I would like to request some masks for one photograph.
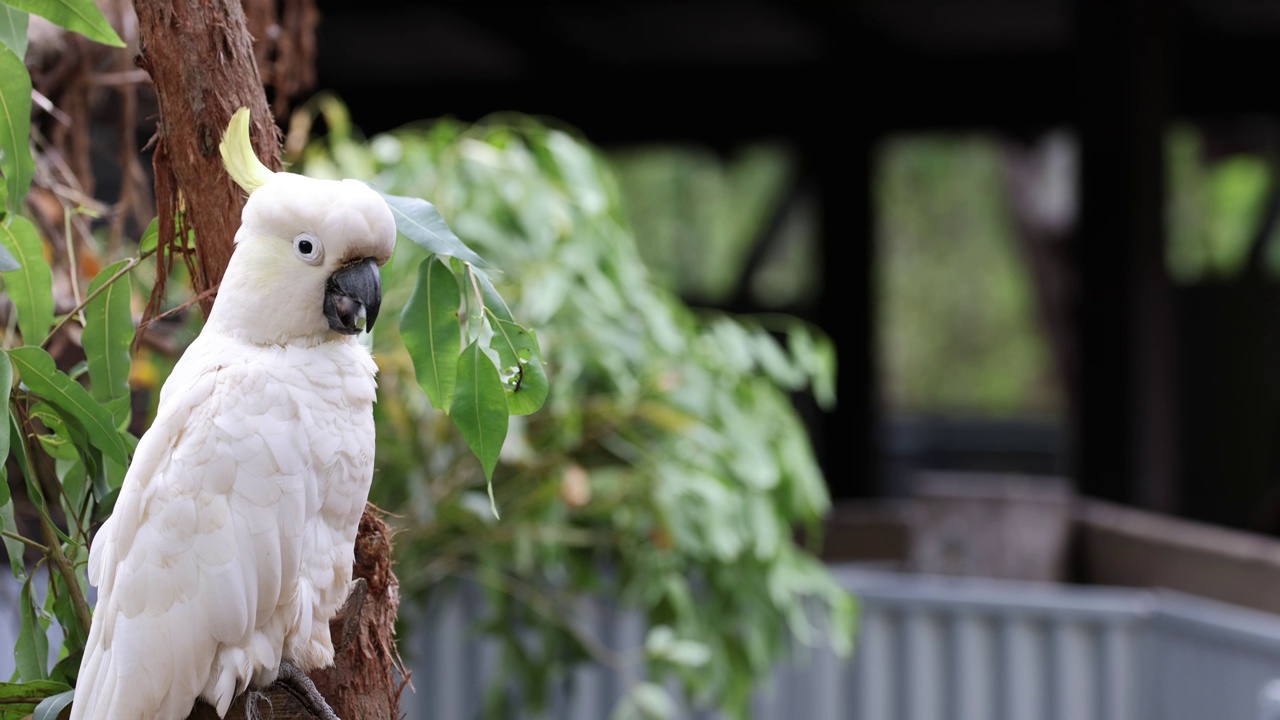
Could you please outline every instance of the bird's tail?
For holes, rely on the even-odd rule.
[[[100,594],[98,610],[94,616],[77,680],[69,720],[182,720],[190,714],[198,693],[200,679],[196,664],[175,662],[173,643],[156,619],[143,616],[127,619],[121,618],[118,608],[112,607]]]
[[[107,720],[113,715],[111,710],[116,704],[117,694],[126,691],[120,684],[120,677],[112,670],[111,651],[103,646],[101,640],[102,628],[100,623],[96,622],[92,624],[78,676],[69,720]]]

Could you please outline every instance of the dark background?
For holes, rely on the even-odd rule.
[[[446,115],[471,120],[505,109],[550,116],[572,125],[601,147],[689,141],[724,152],[754,140],[783,140],[798,150],[802,183],[821,198],[822,281],[818,301],[792,311],[818,322],[839,346],[839,407],[832,413],[809,412],[832,493],[841,499],[885,494],[884,414],[879,407],[874,342],[872,155],[880,138],[906,130],[978,128],[1019,142],[1032,140],[1051,127],[1069,127],[1080,143],[1079,212],[1056,269],[1071,288],[1061,314],[1066,417],[1062,467],[1083,494],[1235,526],[1274,531],[1272,488],[1277,487],[1277,332],[1274,283],[1251,275],[1220,286],[1183,291],[1173,288],[1164,269],[1164,130],[1175,118],[1203,123],[1211,146],[1254,142],[1233,129],[1231,118],[1280,115],[1274,79],[1280,64],[1280,4],[1255,0],[884,0],[839,3],[727,2],[591,3],[585,2],[459,3],[320,1],[319,87],[334,90],[348,103],[356,125],[369,135],[412,121]],[[1016,454],[1018,430],[995,427],[973,436],[1003,438]],[[738,312],[756,309],[744,294],[723,304]]]

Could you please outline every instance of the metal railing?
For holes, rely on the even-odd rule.
[[[757,690],[752,716],[764,720],[1168,720],[1280,720],[1280,685],[1267,684],[1280,676],[1280,617],[1171,592],[904,575],[840,566],[833,568],[841,582],[858,596],[862,608],[854,658],[837,658],[828,648],[800,648]],[[473,598],[453,601],[412,632],[408,642],[418,694],[406,699],[407,718],[477,718],[484,687],[495,671],[496,646],[468,635],[467,627],[481,606]],[[578,720],[607,718],[632,678],[590,667],[554,696],[547,718]],[[639,647],[645,629],[636,615],[612,611],[600,603],[584,618],[588,628],[622,654]],[[717,714],[685,711],[684,718],[719,718]]]

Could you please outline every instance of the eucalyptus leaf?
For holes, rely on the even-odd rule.
[[[0,360],[0,466],[2,466],[9,456],[10,444],[10,438],[7,429],[9,424],[10,406],[10,400],[14,377],[13,364],[5,360]]]
[[[25,682],[12,682],[0,683],[0,717],[8,717],[24,718],[32,714],[43,700],[71,691],[71,687],[66,683],[53,680],[36,680]]]
[[[54,616],[64,633],[63,647],[68,651],[79,652],[85,647],[89,628],[82,626],[72,601],[73,592],[82,597],[86,590],[83,579],[77,577],[77,584],[74,589],[70,588],[62,574],[54,571],[51,576],[54,587],[52,607]]]
[[[828,411],[836,406],[837,351],[834,344],[829,337],[824,336],[819,340],[815,342],[815,363],[812,371],[814,376],[813,385],[813,394],[821,408]]]
[[[493,334],[490,343],[505,366],[513,366],[540,354],[535,338],[531,332],[513,322],[492,317]]]
[[[419,264],[417,283],[402,313],[400,323],[401,337],[412,360],[417,381],[426,393],[433,407],[450,412],[458,369],[458,357],[461,346],[461,331],[458,318],[461,296],[456,278],[448,266],[433,254]]]
[[[139,240],[138,247],[140,255],[157,249],[159,237],[158,232],[158,217],[152,219],[144,231]]]
[[[496,318],[491,318],[493,333],[488,345],[498,353],[504,373],[510,371],[511,377],[504,385],[507,391],[508,411],[510,415],[527,415],[536,411],[544,404],[549,392],[549,385],[535,333],[512,322]]]
[[[0,47],[0,172],[4,174],[7,194],[6,209],[12,215],[16,213],[26,195],[34,173],[34,163],[29,144],[32,86],[30,76],[21,58],[8,47]],[[5,265],[0,261],[0,270],[5,269]]]
[[[519,383],[507,390],[507,402],[509,414],[516,416],[529,415],[541,409],[549,395],[550,387],[548,378],[540,357],[536,355],[520,365]]]
[[[6,4],[0,3],[0,43],[9,48],[20,59],[24,58],[28,43],[28,34],[29,14]]]
[[[57,720],[62,711],[72,703],[74,696],[74,690],[67,690],[57,695],[51,696],[40,702],[33,713],[31,720]]]
[[[127,428],[129,424],[132,408],[132,398],[127,388],[125,394],[113,398],[103,403],[110,414],[118,429],[122,431],[126,445],[128,441]],[[126,389],[128,377],[126,373]]]
[[[61,683],[68,687],[74,686],[78,675],[83,653],[83,647],[80,650],[68,653],[64,652],[55,664],[50,673],[50,681]]]
[[[72,437],[71,431],[58,412],[50,403],[38,402],[31,405],[28,413],[30,417],[37,420],[51,432],[41,434],[37,436],[46,453],[54,459],[72,461],[76,460],[79,456],[76,444]]]
[[[52,357],[41,348],[29,346],[11,349],[8,354],[13,360],[22,381],[31,391],[44,398],[64,414],[64,419],[73,419],[81,424],[88,435],[90,442],[108,457],[122,464],[128,464],[128,451],[114,424],[110,412],[93,398],[85,388],[57,369]]]
[[[499,319],[507,321],[514,322],[512,314],[507,304],[499,294],[493,284],[488,274],[484,269],[472,266],[469,270],[476,281],[481,290],[481,295],[486,309]]]
[[[7,470],[0,464],[0,484],[4,485],[0,492],[4,497],[4,501],[0,503],[0,529],[16,535],[19,531],[16,521],[12,499],[8,484]],[[3,541],[6,551],[10,568],[14,578],[21,580],[25,577],[25,566],[24,562],[25,546],[19,541],[5,535]]]
[[[393,213],[398,231],[431,253],[444,256],[455,257],[478,267],[487,267],[483,259],[472,250],[451,230],[441,214],[432,203],[420,198],[391,195],[379,191]]]
[[[57,461],[57,473],[63,490],[61,494],[63,507],[67,517],[78,516],[85,498],[85,493],[91,491],[88,474],[84,460],[77,454],[73,459]]]
[[[481,350],[478,344],[473,342],[464,349],[459,359],[456,388],[450,412],[451,417],[464,439],[480,461],[487,479],[491,480],[508,428],[508,413],[505,391],[497,369]]]
[[[5,704],[7,709],[13,701],[25,698],[46,698],[71,689],[66,683],[50,680],[35,680],[24,682],[6,682],[0,683],[0,703]]]
[[[48,638],[38,613],[33,584],[35,577],[31,575],[25,582],[19,597],[19,609],[20,625],[15,650],[15,659],[19,680],[42,680],[48,678]]]
[[[101,270],[88,286],[88,294],[98,293],[85,307],[86,323],[82,333],[82,342],[88,362],[91,395],[99,402],[104,403],[129,396],[130,349],[135,333],[131,309],[131,289],[128,275],[114,276],[130,262],[124,259]],[[113,283],[105,284],[114,277]]]
[[[627,718],[642,718],[646,720],[666,720],[675,716],[676,712],[676,706],[668,690],[655,683],[646,681],[635,684],[627,698],[634,709],[629,712],[624,711],[620,717]]]
[[[52,272],[43,255],[43,244],[34,226],[28,219],[14,216],[8,225],[0,224],[0,243],[20,267],[0,273],[4,280],[6,290],[18,313],[17,323],[24,341],[30,344],[42,343],[53,324],[54,308],[52,293]]]
[[[97,42],[114,47],[126,47],[124,43],[92,0],[3,0],[6,4],[43,17],[59,26],[82,35]]]
[[[739,720],[749,716],[751,694],[767,676],[807,608],[834,614],[832,633],[848,626],[848,594],[803,568],[804,559],[791,529],[816,525],[830,500],[790,391],[819,388],[824,379],[820,332],[789,347],[764,344],[761,321],[696,311],[651,279],[626,218],[676,218],[672,206],[710,206],[733,227],[755,222],[740,197],[691,195],[702,179],[668,175],[659,203],[626,207],[611,168],[578,134],[552,129],[539,120],[515,114],[471,124],[448,119],[398,130],[362,143],[350,133],[338,150],[322,139],[308,146],[299,171],[370,167],[390,194],[430,197],[440,210],[429,217],[439,231],[396,248],[403,265],[383,268],[387,295],[402,304],[419,285],[423,242],[460,279],[462,355],[449,418],[434,410],[421,394],[395,391],[418,380],[403,346],[422,345],[391,333],[373,337],[383,391],[378,402],[380,483],[373,490],[383,502],[405,508],[406,540],[397,549],[401,561],[431,569],[402,588],[420,598],[444,577],[476,567],[491,609],[480,617],[480,631],[498,638],[500,677],[490,689],[490,710],[542,714],[555,683],[592,651],[575,630],[578,600],[605,592],[638,609],[647,626],[666,625],[674,630],[651,652],[637,657],[636,678],[653,679],[620,705],[618,718],[660,717],[675,709],[666,693],[683,692],[695,703]],[[477,441],[483,423],[465,417],[469,368],[490,376],[494,420],[506,415],[505,431]],[[502,271],[468,265],[463,251],[442,252],[456,236]],[[503,460],[473,467],[458,460],[469,451]],[[739,259],[718,255],[717,277],[734,273]],[[494,519],[494,496],[504,497],[504,518]],[[478,486],[482,468],[489,493],[488,509]],[[711,256],[682,248],[679,261]],[[683,233],[702,244],[704,226]],[[542,417],[515,417],[543,404]],[[786,318],[770,316],[771,330]],[[681,267],[681,277],[702,271]]]

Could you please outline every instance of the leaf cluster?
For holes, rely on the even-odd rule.
[[[66,29],[109,45],[124,46],[92,0],[5,0],[0,3],[0,205],[0,273],[12,310],[0,341],[0,532],[14,577],[21,583],[19,637],[15,649],[16,677],[0,684],[0,719],[32,716],[38,720],[55,719],[71,700],[71,689],[90,622],[85,568],[91,526],[108,512],[122,481],[136,438],[130,434],[130,345],[134,337],[128,273],[141,258],[126,258],[99,271],[74,309],[58,318],[55,314],[52,274],[39,233],[31,221],[19,214],[36,170],[30,147],[32,81],[22,59],[26,51],[29,14],[37,14]],[[81,324],[85,361],[64,372],[46,349],[57,332],[73,319]],[[26,499],[36,512],[30,523],[19,524],[9,480],[11,471],[20,474]],[[47,632],[53,623],[59,624],[64,643],[51,654]],[[87,374],[91,390],[79,381]]]
[[[90,623],[86,568],[92,529],[110,514],[138,439],[133,433],[132,348],[136,332],[132,312],[132,272],[145,259],[172,246],[159,244],[156,220],[139,237],[137,254],[103,268],[81,293],[77,265],[68,272],[77,305],[66,313],[55,313],[54,276],[39,229],[21,213],[35,170],[30,146],[31,80],[20,58],[26,48],[27,11],[38,13],[66,28],[107,44],[122,44],[90,0],[7,0],[0,4],[0,174],[0,274],[11,310],[0,344],[0,486],[0,531],[13,574],[22,585],[15,677],[0,686],[0,718],[55,717],[69,703]],[[402,233],[427,251],[420,273],[427,282],[406,307],[400,323],[430,396],[456,418],[456,427],[489,476],[506,435],[509,416],[536,412],[548,394],[535,333],[518,325],[488,276],[487,265],[452,233],[432,204],[416,198],[385,195]],[[85,359],[70,368],[61,367],[48,348],[68,325],[77,329]],[[19,517],[8,479],[11,473],[23,481],[23,508],[34,508],[34,518]],[[50,648],[49,636],[55,624],[62,635],[61,647]],[[200,249],[190,233],[179,241],[186,252]],[[84,208],[66,206],[67,220]]]
[[[495,467],[477,467],[458,423],[456,400],[436,375],[462,377],[462,370],[421,361],[436,336],[424,326],[375,333],[373,348],[380,367],[375,502],[399,512],[398,565],[403,590],[419,607],[429,595],[468,582],[485,589],[487,604],[478,630],[502,646],[500,673],[486,700],[487,716],[508,717],[513,707],[543,708],[549,692],[581,662],[593,661],[618,670],[642,664],[646,679],[632,685],[618,717],[663,717],[676,703],[663,680],[674,678],[690,702],[743,715],[755,685],[776,661],[789,635],[848,649],[855,603],[796,537],[813,538],[830,502],[806,432],[789,394],[810,391],[824,406],[834,402],[834,349],[819,330],[786,317],[736,317],[695,311],[649,280],[610,167],[596,149],[569,130],[526,116],[504,114],[473,125],[445,120],[407,127],[366,140],[357,135],[338,99],[323,95],[301,110],[294,129],[325,125],[328,133],[291,159],[295,170],[318,177],[362,177],[388,192],[432,199],[450,225],[478,255],[502,259],[503,271],[483,275],[507,300],[506,309],[534,327],[548,395],[538,412],[513,415]],[[382,275],[387,305],[406,305],[406,317],[431,316],[453,338],[452,308],[471,321],[487,311],[458,301],[466,293],[487,303],[488,288],[452,254],[448,266],[430,249],[402,242]],[[609,598],[641,612],[650,630],[641,657],[622,657],[584,630],[575,613],[586,596]],[[484,493],[488,478],[502,517],[495,521]],[[501,317],[489,317],[491,331],[502,328]]]

